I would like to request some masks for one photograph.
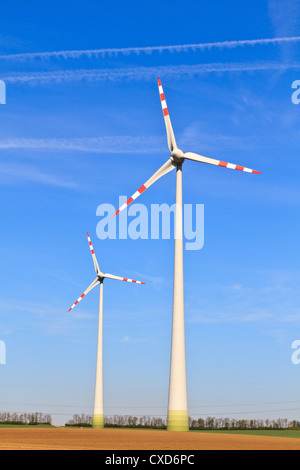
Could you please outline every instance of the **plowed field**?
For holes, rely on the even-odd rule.
[[[190,433],[143,430],[103,429],[105,430],[55,428],[49,429],[36,429],[32,428],[24,429],[0,428],[0,450],[52,450],[56,449],[73,450],[77,449],[90,450],[197,450],[268,450],[300,450],[300,439],[293,438],[222,434],[189,432]]]

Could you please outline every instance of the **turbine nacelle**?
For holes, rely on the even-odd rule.
[[[175,148],[171,153],[171,158],[176,164],[180,164],[184,162],[184,152],[181,150],[177,148]]]

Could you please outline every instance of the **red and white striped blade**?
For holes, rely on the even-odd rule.
[[[97,277],[92,283],[86,290],[77,300],[68,311],[69,313],[86,295],[100,282]]]
[[[175,138],[171,122],[167,105],[164,93],[160,79],[158,77],[158,85],[160,97],[165,123],[167,134],[168,144],[170,152],[171,152],[177,147]]]
[[[91,253],[93,258],[94,265],[96,273],[97,274],[101,273],[100,272],[100,270],[95,253],[93,247],[89,234],[88,232],[87,235],[90,248]]]
[[[114,215],[115,216],[119,214],[122,211],[141,194],[147,189],[155,182],[163,176],[170,172],[171,171],[176,167],[176,164],[170,159],[148,180],[138,191],[136,191],[133,195],[127,202],[122,205]]]
[[[142,284],[144,285],[147,283],[139,281],[123,277],[121,277],[109,274],[104,274],[104,277],[110,279],[124,281],[138,284]]]
[[[234,164],[229,163],[202,156],[194,153],[189,152],[184,154],[184,158],[195,161],[203,163],[210,164],[226,168],[242,171],[255,174],[261,174],[260,172],[241,166]]]

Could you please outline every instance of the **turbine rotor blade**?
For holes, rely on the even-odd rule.
[[[100,270],[95,253],[93,247],[89,234],[88,232],[87,234],[88,240],[94,264],[95,270],[97,275],[100,274]]]
[[[195,161],[203,163],[210,164],[226,168],[242,171],[255,174],[261,174],[260,172],[241,166],[209,158],[208,158],[194,153],[188,152],[184,154],[184,158],[186,159]]]
[[[134,283],[141,284],[145,285],[147,283],[139,281],[130,279],[128,278],[121,277],[110,274],[104,274],[104,278],[106,278],[116,280],[124,281]]]
[[[97,277],[92,283],[85,291],[77,300],[68,311],[69,313],[86,295],[99,283],[100,283],[99,279]]]
[[[171,171],[176,167],[176,162],[175,164],[173,160],[169,159],[144,185],[137,191],[136,191],[133,195],[127,202],[122,205],[114,215],[115,216],[119,214],[122,211],[132,202],[138,197],[155,182],[163,176],[170,172]]]
[[[169,114],[165,97],[161,83],[160,79],[158,77],[158,84],[160,97],[161,101],[162,109],[164,117],[167,134],[167,137],[169,149],[172,154],[173,150],[177,148],[176,142],[171,122]]]

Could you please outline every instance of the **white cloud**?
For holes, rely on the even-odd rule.
[[[269,15],[274,31],[276,35],[292,35],[299,31],[300,9],[300,0],[268,0],[268,5]],[[297,57],[298,55],[296,50],[294,50],[292,42],[280,43],[282,61],[286,62],[290,61],[293,56]]]
[[[56,82],[54,83],[79,81],[84,80],[93,82],[106,81],[116,81],[127,80],[131,81],[152,80],[157,79],[158,76],[163,77],[170,76],[173,78],[180,78],[184,76],[194,76],[215,73],[229,73],[244,72],[283,71],[291,69],[297,70],[300,69],[300,63],[295,62],[287,63],[265,62],[257,62],[253,63],[213,63],[189,65],[166,66],[148,67],[133,67],[88,69],[66,70],[62,70],[46,72],[12,73],[0,76],[2,80],[7,83],[30,83],[34,84],[43,83]]]
[[[149,136],[138,136],[136,137],[123,135],[125,136],[106,136],[90,138],[22,138],[4,139],[0,140],[0,149],[19,149],[42,150],[77,151],[104,153],[148,153],[150,147],[152,152],[160,152],[163,145],[165,145],[165,140],[163,137]]]
[[[218,286],[217,289],[219,294],[217,299],[213,297],[209,298],[202,298],[199,306],[199,300],[195,298],[193,302],[193,307],[189,308],[190,315],[188,321],[192,323],[257,323],[269,325],[271,323],[273,327],[282,329],[282,325],[294,324],[298,326],[300,319],[300,315],[298,306],[300,297],[298,287],[299,275],[296,280],[294,273],[290,273],[284,272],[256,273],[252,275],[258,280],[257,287],[252,287],[234,284],[231,286]]]
[[[50,335],[56,335],[60,334],[73,336],[77,330],[82,335],[83,329],[91,328],[89,320],[95,321],[96,316],[85,312],[80,312],[68,313],[66,305],[37,302],[32,302],[24,300],[4,299],[0,299],[0,317],[10,330],[8,334],[12,334],[17,330],[37,327]]]
[[[73,182],[69,181],[65,178],[63,178],[53,175],[45,173],[36,168],[26,165],[18,164],[14,164],[0,163],[0,172],[1,184],[31,183],[35,183],[54,186],[69,189],[76,189],[77,185]]]
[[[85,56],[90,58],[94,56],[99,57],[124,55],[127,56],[134,54],[139,55],[140,53],[151,54],[155,52],[161,53],[166,51],[172,53],[187,52],[201,50],[199,51],[208,50],[213,48],[222,49],[230,49],[239,47],[265,45],[272,44],[277,45],[283,43],[294,43],[300,41],[300,36],[294,36],[292,37],[282,37],[268,38],[249,40],[224,41],[205,43],[183,44],[159,46],[134,47],[122,48],[91,49],[85,50],[67,50],[57,51],[37,52],[23,53],[7,55],[1,55],[0,59],[5,60],[32,60],[37,58],[42,59],[58,58],[69,59],[76,59]],[[270,6],[271,14],[276,21],[277,16],[277,11],[272,5]],[[288,0],[293,3],[297,3],[297,0]],[[274,0],[271,0],[270,4],[278,2]]]
[[[269,15],[276,35],[287,35],[292,34],[300,29],[299,28],[300,8],[300,4],[299,0],[268,0],[268,5]]]

